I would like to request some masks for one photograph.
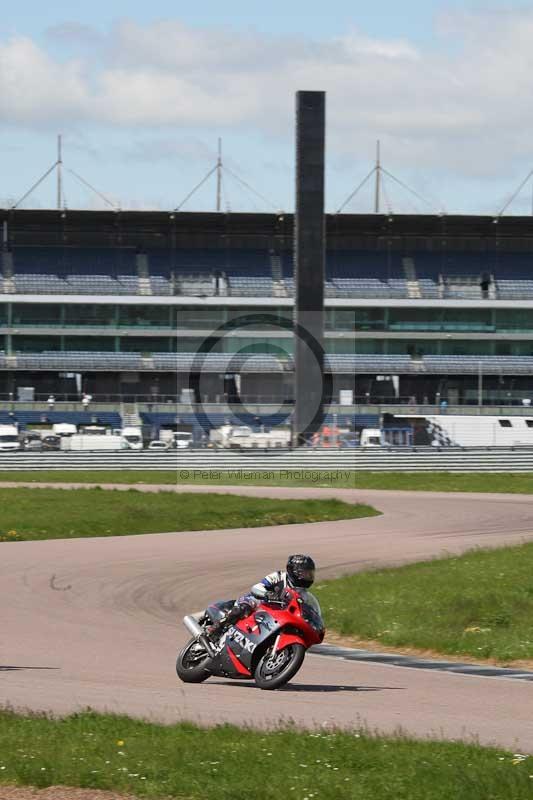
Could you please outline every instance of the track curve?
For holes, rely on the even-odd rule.
[[[299,675],[287,689],[274,693],[261,692],[253,686],[213,679],[200,686],[180,684],[173,673],[176,650],[187,638],[179,618],[215,598],[232,597],[284,561],[288,551],[310,551],[319,564],[319,578],[328,578],[376,565],[392,565],[481,546],[495,546],[533,539],[533,497],[516,495],[416,493],[387,491],[295,488],[175,486],[143,487],[146,491],[230,492],[234,494],[277,497],[332,497],[375,505],[384,515],[367,519],[252,529],[2,544],[0,548],[0,601],[2,612],[0,640],[0,704],[64,713],[86,707],[171,722],[182,718],[209,724],[223,721],[271,726],[285,718],[303,725],[367,726],[387,733],[400,728],[417,736],[470,739],[533,752],[533,689],[529,683],[344,661],[309,654]]]

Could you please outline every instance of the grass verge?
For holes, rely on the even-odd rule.
[[[115,536],[173,531],[187,531],[267,526],[374,516],[380,513],[369,506],[348,504],[338,500],[281,500],[225,495],[176,494],[168,492],[147,493],[132,489],[124,491],[103,490],[99,488],[75,489],[46,489],[16,488],[12,489],[0,489],[0,541],[12,541],[99,536]]]
[[[397,568],[366,572],[320,584],[314,590],[321,603],[328,627],[343,635],[380,642],[383,646],[409,647],[453,655],[465,655],[478,660],[490,658],[502,663],[533,659],[533,543],[490,550],[476,550],[461,556],[418,563]]]
[[[484,492],[533,494],[533,473],[460,473],[438,472],[424,473],[410,472],[360,472],[346,469],[332,470],[266,470],[263,474],[257,470],[236,470],[225,472],[214,468],[210,470],[144,471],[0,471],[0,481],[107,483],[134,484],[138,483],[159,484],[255,485],[260,486],[324,486],[330,488],[348,488],[420,491],[465,492]]]
[[[372,736],[367,733],[303,732],[291,728],[267,733],[227,726],[204,730],[191,724],[161,726],[125,718],[85,713],[60,720],[20,716],[0,711],[0,783],[38,786],[64,785],[130,793],[138,797],[234,800],[271,800],[276,797],[329,800],[382,800],[387,797],[403,800],[518,800],[530,796],[533,789],[533,757],[516,756],[505,751],[454,742],[416,741],[403,737],[389,738]]]

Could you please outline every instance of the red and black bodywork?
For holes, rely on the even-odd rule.
[[[194,662],[193,639],[182,652],[183,659],[178,673],[181,679],[198,682],[211,675],[235,679],[255,679],[261,688],[277,688],[292,678],[301,666],[306,650],[314,644],[319,644],[324,638],[324,626],[318,601],[312,594],[305,590],[286,589],[282,598],[264,600],[256,610],[224,631],[218,640],[210,643],[210,656],[202,661],[203,671],[201,678],[198,663],[199,652]],[[207,607],[201,622],[204,628],[218,622],[233,605],[232,601],[215,603]],[[187,658],[192,665],[186,672]]]
[[[299,591],[287,589],[283,601],[263,601],[258,609],[223,633],[216,647],[217,654],[211,662],[209,667],[212,674],[232,678],[253,678],[258,657],[271,647],[273,655],[294,644],[302,644],[306,651],[311,645],[321,643],[324,637],[324,628],[318,604],[313,595],[304,590]],[[228,609],[228,603],[215,603],[206,608],[206,613],[214,624]]]

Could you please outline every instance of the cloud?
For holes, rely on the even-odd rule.
[[[65,118],[67,111],[78,116],[90,101],[86,78],[80,61],[72,60],[65,66],[57,62],[28,38],[24,37],[17,37],[0,46],[0,122],[11,125],[21,123],[35,127],[52,121]]]
[[[313,41],[301,36],[279,36],[214,28],[192,28],[174,19],[141,25],[128,19],[117,22],[104,37],[87,27],[69,22],[48,30],[48,40],[77,46],[78,57],[61,60],[24,36],[0,41],[0,122],[31,128],[97,125],[144,133],[131,148],[132,155],[148,160],[193,149],[195,158],[203,159],[202,147],[186,144],[187,130],[257,132],[271,136],[292,138],[294,92],[298,89],[325,89],[328,93],[328,147],[333,156],[356,159],[369,158],[373,140],[381,137],[388,164],[445,170],[478,178],[504,174],[530,156],[530,129],[533,124],[533,10],[520,8],[441,14],[432,41],[426,47],[401,39],[373,38],[356,29],[341,37]],[[177,147],[169,144],[168,131],[177,127],[182,135]],[[162,137],[158,147],[149,146],[154,132]]]
[[[45,31],[45,36],[52,45],[63,45],[75,47],[79,46],[86,47],[100,46],[103,42],[103,35],[91,26],[75,22],[66,22],[61,24],[52,26]]]
[[[142,162],[147,163],[167,162],[173,160],[187,163],[191,161],[204,162],[207,166],[211,166],[215,163],[217,156],[216,148],[211,147],[199,138],[191,136],[192,137],[166,138],[157,137],[143,138],[136,138],[125,150],[121,150],[119,154],[124,160],[136,163]]]

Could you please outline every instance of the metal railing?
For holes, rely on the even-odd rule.
[[[77,283],[62,281],[53,285],[49,279],[54,276],[43,275],[41,280],[20,280],[22,276],[16,275],[12,278],[0,278],[0,294],[12,296],[29,295],[70,296],[103,294],[107,297],[119,297],[129,296],[146,297],[142,289],[117,280],[114,287],[110,281]],[[150,279],[151,296],[178,297],[254,297],[261,298],[273,296],[273,289],[262,286],[235,286],[229,285],[222,290],[200,284],[196,286],[176,286],[174,289],[170,283],[159,283],[152,275]],[[384,284],[383,288],[362,287],[358,288],[339,288],[327,282],[324,295],[328,298],[361,299],[410,299],[407,288],[392,288]],[[430,287],[420,284],[420,299],[448,299],[475,300],[490,299],[481,291],[472,286],[470,290],[452,289],[440,291],[437,283]],[[533,298],[533,290],[527,285],[522,289],[497,289],[491,300],[504,300],[513,299],[520,300]],[[289,285],[285,285],[285,296],[290,298],[294,296],[294,289]]]
[[[73,471],[82,470],[175,471],[177,480],[184,482],[194,477],[195,471],[200,470],[206,477],[223,480],[225,473],[232,477],[253,477],[281,471],[287,477],[297,477],[320,481],[329,480],[328,485],[334,486],[338,480],[345,486],[351,472],[375,472],[402,471],[417,472],[436,471],[459,472],[533,472],[533,448],[483,448],[439,450],[414,448],[409,450],[399,448],[364,451],[299,450],[289,451],[267,451],[259,450],[244,452],[199,450],[195,451],[137,452],[104,452],[0,453],[0,470],[52,471],[57,470]],[[354,489],[358,483],[354,474]]]
[[[136,406],[139,411],[177,413],[181,411],[201,413],[243,411],[270,414],[276,411],[291,411],[293,400],[275,395],[244,395],[239,403],[232,402],[224,395],[205,396],[201,404],[182,401],[181,395],[174,394],[153,396],[148,394],[93,394],[87,410],[92,411],[119,411],[123,404]],[[519,398],[499,404],[492,401],[480,406],[473,402],[468,405],[450,403],[443,410],[439,403],[413,404],[410,398],[390,398],[358,396],[351,405],[340,405],[336,397],[325,402],[325,413],[350,414],[397,414],[413,416],[426,416],[444,413],[448,415],[519,416],[533,417],[533,407],[524,406]],[[12,394],[0,393],[0,411],[36,411],[44,413],[48,411],[77,411],[86,410],[78,396],[67,393],[56,393],[53,405],[48,402],[49,394],[36,393],[34,400],[17,400]]]

